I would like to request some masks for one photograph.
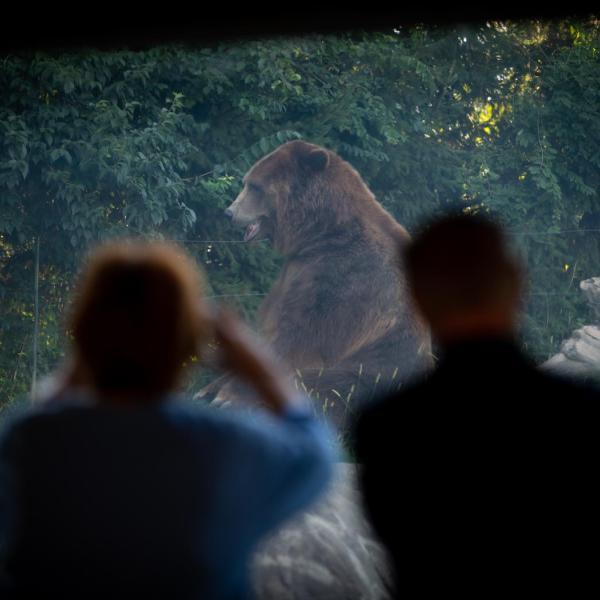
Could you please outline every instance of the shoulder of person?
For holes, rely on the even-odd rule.
[[[254,407],[229,408],[225,409],[213,407],[209,405],[195,405],[176,401],[164,406],[165,413],[169,415],[170,420],[185,430],[196,433],[213,434],[220,436],[226,435],[233,439],[272,438],[284,436],[288,429],[316,431],[320,434],[326,434],[326,429],[321,426],[311,412],[307,402],[298,402],[288,407],[280,414],[276,415],[269,411]]]
[[[355,420],[355,426],[359,427],[387,419],[394,416],[409,413],[413,410],[418,407],[418,401],[431,385],[429,378],[425,379],[419,379],[388,393],[382,394],[358,410]]]
[[[351,443],[355,449],[357,456],[364,456],[365,452],[375,452],[377,448],[393,444],[402,434],[402,430],[408,422],[413,422],[418,412],[422,410],[422,397],[429,385],[428,380],[419,379],[397,390],[383,394],[358,410],[352,422],[350,435]]]
[[[11,415],[3,424],[2,430],[0,432],[0,453],[4,456],[12,455],[15,451],[18,452],[24,442],[31,437],[31,434],[43,427],[47,419],[47,415],[46,411],[38,407],[34,408],[30,407],[21,411],[17,414]]]
[[[591,402],[590,407],[597,408],[600,404],[595,404],[600,401],[600,371],[597,379],[592,379],[584,380],[583,378],[575,376],[570,377],[565,375],[558,374],[539,369],[536,369],[537,379],[548,391],[548,396],[546,400],[551,401],[557,405],[568,404],[572,405],[572,401],[578,399],[584,402]]]
[[[18,432],[35,426],[39,423],[45,422],[48,418],[63,411],[65,407],[65,403],[52,400],[45,400],[42,402],[38,402],[34,404],[27,404],[23,403],[21,407],[13,412],[4,420],[1,434],[3,438],[9,435],[14,435]]]

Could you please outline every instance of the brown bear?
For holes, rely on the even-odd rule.
[[[236,225],[246,228],[244,239],[248,241],[268,238],[285,259],[282,271],[259,309],[258,320],[261,333],[296,376],[298,386],[308,392],[317,411],[328,416],[335,425],[342,428],[353,409],[391,386],[397,387],[431,365],[429,334],[415,317],[408,301],[398,251],[410,239],[407,231],[380,205],[354,168],[335,153],[313,144],[298,140],[285,143],[256,163],[244,177],[242,191],[226,211]]]

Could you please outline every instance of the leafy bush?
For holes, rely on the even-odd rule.
[[[331,148],[355,165],[383,205],[411,231],[426,217],[453,205],[491,212],[505,223],[529,268],[531,292],[524,315],[523,344],[538,362],[555,353],[561,340],[590,317],[578,292],[577,281],[598,274],[600,139],[599,21],[584,22],[492,23],[447,29],[416,27],[406,31],[252,41],[206,48],[160,47],[141,52],[84,50],[56,55],[41,52],[1,57],[0,76],[0,299],[3,308],[0,344],[0,403],[8,403],[26,393],[31,382],[35,248],[40,241],[40,318],[38,371],[48,372],[62,356],[66,342],[62,321],[76,269],[88,247],[103,239],[126,235],[172,238],[184,244],[209,273],[211,295],[232,303],[250,320],[282,262],[265,244],[246,245],[221,213],[240,190],[242,173],[256,160],[287,140],[301,137]]]

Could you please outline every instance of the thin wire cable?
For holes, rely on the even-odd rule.
[[[574,292],[581,293],[577,288],[572,288],[571,290],[564,292],[533,292],[526,295],[528,296],[567,296]],[[224,294],[218,295],[204,296],[207,298],[236,297],[255,296],[265,296],[269,293],[246,293],[244,294]]]
[[[550,231],[522,231],[506,230],[507,235],[522,235],[526,236],[537,235],[545,235],[549,236],[556,235],[578,233],[587,233],[600,232],[600,229],[564,229],[566,230]]]
[[[216,298],[237,297],[258,296],[265,296],[268,294],[266,293],[260,293],[256,292],[258,293],[254,293],[232,294],[222,294],[205,296],[205,298],[211,298],[209,299]]]
[[[242,240],[190,240],[174,238],[166,238],[167,241],[171,241],[180,243],[195,244],[246,244],[251,247],[248,241]],[[257,242],[265,242],[268,240],[257,240]]]
[[[579,233],[600,233],[600,228],[587,228],[583,229],[566,229],[555,231],[528,231],[506,230],[507,235],[546,235],[551,236],[555,235]],[[217,244],[219,243],[246,244],[250,245],[247,241],[243,240],[191,240],[176,238],[165,238],[171,241],[186,243],[204,243],[209,244],[213,243]],[[257,240],[257,242],[265,242],[269,240],[264,239],[262,240]]]
[[[527,236],[533,236],[537,235],[544,236],[550,236],[566,234],[583,233],[600,233],[600,228],[589,228],[587,229],[567,229],[555,231],[524,231],[506,230],[507,235],[516,236],[520,235]],[[242,240],[192,240],[176,238],[164,238],[168,240],[181,243],[200,244],[246,244],[250,246],[249,242]],[[255,242],[266,242],[269,240],[258,240]]]
[[[35,396],[37,389],[37,377],[39,334],[39,281],[40,245],[40,237],[38,236],[36,241],[35,262],[34,293],[34,321],[33,344],[33,354],[32,375],[30,391],[32,397]]]
[[[578,294],[582,292],[574,287],[572,291],[564,292],[534,292],[526,294],[525,297],[536,296],[566,296],[571,295],[571,292],[577,292]]]

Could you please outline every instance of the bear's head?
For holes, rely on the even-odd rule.
[[[226,211],[235,225],[246,228],[244,241],[269,239],[276,244],[284,229],[305,225],[308,212],[317,209],[325,190],[331,187],[328,183],[334,167],[341,159],[331,152],[319,146],[300,140],[296,140],[282,145],[259,161],[248,171],[243,180],[243,189]]]

